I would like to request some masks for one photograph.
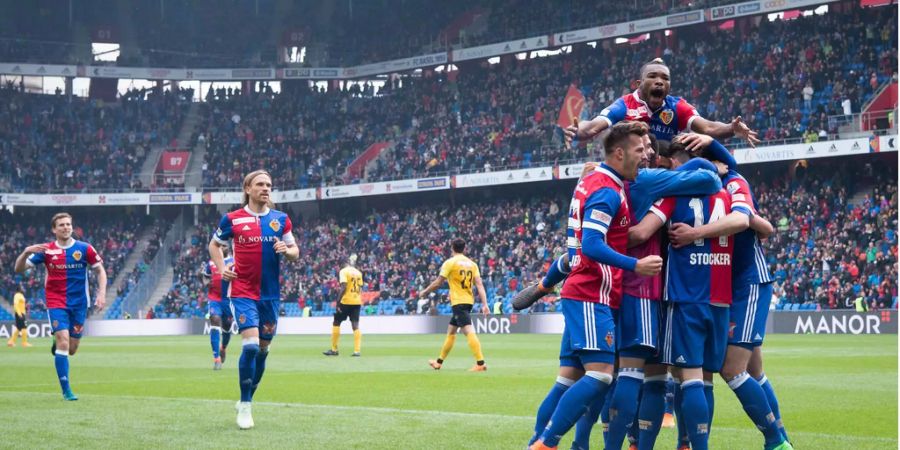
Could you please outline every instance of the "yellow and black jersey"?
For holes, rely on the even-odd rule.
[[[446,278],[450,287],[450,299],[451,305],[465,304],[474,305],[473,287],[476,278],[480,277],[480,273],[476,264],[466,256],[462,255],[455,255],[443,263],[440,272],[440,276]]]
[[[26,312],[26,300],[23,294],[17,292],[14,296],[14,313],[19,316],[25,316]]]
[[[346,289],[340,301],[341,304],[348,305],[361,305],[361,294],[363,286],[363,275],[361,271],[351,266],[347,266],[340,271],[339,276],[339,283],[346,283]]]

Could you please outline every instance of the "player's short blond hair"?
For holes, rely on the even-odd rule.
[[[57,221],[61,219],[66,218],[72,219],[72,217],[69,213],[63,212],[61,212],[54,215],[51,220],[51,229],[55,228]]]

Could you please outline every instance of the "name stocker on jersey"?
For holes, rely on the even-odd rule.
[[[583,178],[576,187],[570,208],[567,244],[571,268],[560,294],[563,298],[595,303],[607,304],[617,309],[621,301],[622,289],[622,270],[613,266],[601,264],[591,259],[582,253],[583,220],[586,201],[595,193],[602,189],[612,189],[619,194],[620,200],[619,208],[614,217],[601,219],[602,222],[609,223],[609,228],[606,232],[606,243],[615,251],[622,254],[626,252],[627,244],[630,212],[622,180],[608,170],[598,169]]]
[[[669,246],[666,267],[666,283],[664,296],[666,300],[682,303],[709,303],[730,305],[732,301],[732,284],[731,271],[733,244],[733,236],[698,240],[678,249]],[[714,222],[724,217],[731,212],[731,198],[724,189],[717,193],[707,197],[670,197],[657,201],[651,209],[663,222],[684,223],[695,227]]]
[[[669,95],[665,97],[663,104],[659,109],[652,111],[647,103],[640,99],[637,90],[616,100],[613,104],[602,110],[599,116],[606,119],[610,126],[622,121],[641,121],[647,123],[650,129],[659,140],[671,141],[674,136],[682,131],[690,130],[691,123],[695,118],[700,117],[695,108],[682,98]]]
[[[763,249],[755,231],[750,228],[734,235],[733,281],[737,285],[760,284],[771,282],[771,278]],[[754,214],[756,213],[755,202],[749,185],[743,177],[732,170],[724,179],[725,188],[731,195],[733,206],[740,202],[750,211]]]
[[[213,239],[225,245],[229,240],[233,240],[233,254],[237,276],[231,283],[228,298],[245,298],[253,300],[280,300],[279,274],[280,270],[280,256],[274,252],[274,245],[279,239],[288,244],[294,244],[291,221],[287,215],[280,211],[269,209],[262,214],[255,214],[245,207],[231,212],[222,217]]]
[[[61,247],[54,241],[47,244],[48,249],[43,253],[32,254],[26,261],[30,267],[43,263],[47,271],[45,283],[45,292],[47,308],[62,308],[85,305],[89,307],[89,292],[88,273],[90,268],[96,267],[102,264],[102,259],[91,245],[85,242],[75,240],[73,244],[65,248]]]

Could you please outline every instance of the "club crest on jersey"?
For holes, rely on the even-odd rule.
[[[605,340],[608,346],[612,347],[614,343],[614,336],[612,332],[610,330],[606,335]]]
[[[669,125],[672,121],[674,117],[674,112],[670,109],[665,109],[659,113],[659,117],[661,120],[665,125]]]
[[[281,226],[280,222],[276,219],[273,219],[269,224],[270,228],[275,232],[277,232],[280,230]]]
[[[73,259],[76,261],[80,261],[83,255],[81,251],[75,250],[72,254]]]

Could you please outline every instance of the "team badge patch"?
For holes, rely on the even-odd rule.
[[[74,325],[73,326],[73,330],[74,334],[81,334],[83,330],[83,325],[76,324]]]
[[[274,219],[269,223],[270,228],[274,231],[277,232],[280,230],[281,226],[280,222],[278,220]]]
[[[82,256],[83,255],[81,251],[77,251],[77,250],[73,252],[72,256],[74,260],[79,261],[81,260]]]
[[[272,323],[264,323],[262,329],[263,327],[263,333],[266,334],[273,334],[275,330],[276,326],[276,324]]]
[[[241,314],[238,320],[240,324],[244,324],[246,321],[246,316],[243,314]]]
[[[612,332],[610,332],[612,331],[608,332],[605,338],[605,340],[608,346],[612,347],[614,342],[614,336]]]
[[[727,184],[727,189],[729,193],[730,194],[734,194],[740,187],[740,186],[735,180]]]
[[[58,328],[59,324],[58,320],[54,320],[52,323],[52,327],[54,328]]]
[[[664,124],[669,125],[673,119],[674,117],[674,112],[670,109],[665,109],[659,113],[659,117],[663,122]]]

